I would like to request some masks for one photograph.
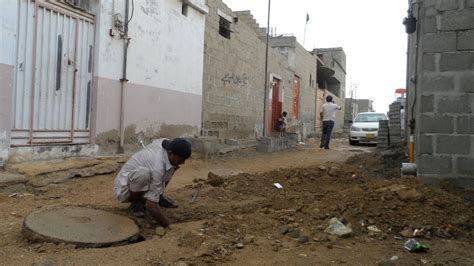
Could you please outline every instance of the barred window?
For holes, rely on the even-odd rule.
[[[219,17],[219,34],[224,37],[228,39],[232,38],[231,37],[231,22],[220,16]]]

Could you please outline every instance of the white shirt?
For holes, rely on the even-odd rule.
[[[157,203],[159,202],[160,195],[164,193],[166,183],[170,181],[174,173],[175,169],[169,161],[167,151],[162,146],[163,139],[158,139],[140,151],[134,154],[124,165],[118,174],[115,181],[115,191],[119,190],[123,186],[128,186],[128,177],[129,173],[139,166],[146,167],[150,170],[151,176],[151,180],[149,190],[144,194],[144,198]]]
[[[341,110],[341,107],[331,102],[326,102],[328,103],[324,103],[321,108],[321,113],[323,113],[323,121],[335,121],[336,117],[336,110]]]

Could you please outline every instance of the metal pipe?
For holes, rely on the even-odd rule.
[[[264,102],[263,123],[263,136],[267,135],[266,134],[267,128],[266,117],[267,119],[267,108],[268,88],[268,63],[269,43],[269,34],[270,20],[270,16],[271,0],[268,0],[268,12],[267,23],[266,42],[266,46],[265,67],[265,81],[264,98]]]
[[[416,175],[417,167],[418,166],[414,163],[402,163],[401,170],[401,176],[410,175]]]
[[[415,162],[414,155],[414,148],[415,150],[414,143],[414,136],[412,133],[409,138],[409,161],[410,163],[414,163]]]
[[[35,26],[33,37],[33,53],[32,66],[32,70],[31,99],[30,108],[29,135],[29,144],[33,144],[33,133],[34,123],[35,93],[35,87],[36,81],[35,83],[36,75],[36,63],[37,41],[38,28],[39,6],[39,1],[35,1],[35,17],[34,28]]]
[[[75,32],[75,38],[74,59],[74,68],[73,77],[72,98],[72,102],[71,123],[71,129],[70,133],[71,142],[74,143],[74,132],[75,116],[76,88],[76,83],[78,68],[77,62],[78,60],[78,52],[77,52],[79,44],[79,26],[80,20],[75,19],[76,23]]]
[[[127,75],[127,59],[129,43],[128,30],[128,24],[129,16],[128,18],[129,10],[129,0],[125,1],[124,31],[123,35],[124,43],[124,48],[123,63],[121,83],[120,111],[120,130],[119,134],[120,142],[118,152],[123,154],[124,150],[124,132],[125,130],[124,119],[125,107],[124,109],[125,101],[124,103],[125,95],[126,83],[128,82]]]

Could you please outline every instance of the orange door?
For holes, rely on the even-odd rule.
[[[272,98],[272,106],[271,104],[272,112],[272,117],[271,121],[272,131],[275,131],[277,123],[277,121],[282,111],[282,103],[280,97],[280,80],[275,78],[273,79]]]
[[[294,84],[293,103],[293,116],[295,119],[299,119],[299,104],[300,86],[300,82],[299,77],[295,76],[294,80]]]

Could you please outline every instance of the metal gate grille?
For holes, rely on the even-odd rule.
[[[16,64],[14,126],[12,134],[12,145],[18,146],[40,144],[65,143],[88,143],[90,136],[90,107],[93,71],[93,63],[94,25],[91,19],[59,8],[49,4],[36,2],[29,0],[21,0],[19,9],[17,59]]]

